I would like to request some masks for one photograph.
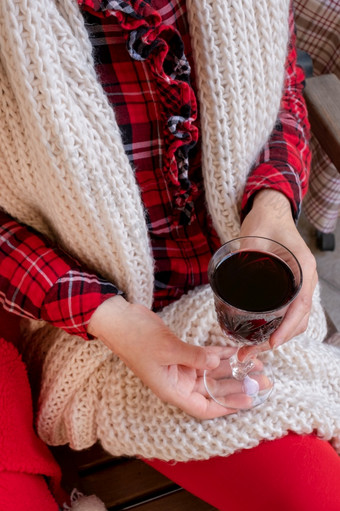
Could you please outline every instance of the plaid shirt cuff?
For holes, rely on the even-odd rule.
[[[80,267],[79,263],[60,249],[48,246],[46,239],[34,230],[19,223],[0,210],[0,250],[1,254],[0,277],[0,304],[8,311],[23,317],[31,319],[42,319],[72,334],[78,335],[86,339],[91,339],[86,330],[92,314],[100,304],[111,296],[122,293],[113,285],[94,275],[88,273]]]
[[[249,178],[244,192],[241,207],[241,220],[243,220],[247,214],[251,210],[256,193],[263,189],[269,189],[278,191],[284,194],[289,200],[291,204],[292,214],[295,221],[297,221],[300,213],[302,199],[301,194],[301,187],[298,181],[298,177],[299,177],[295,171],[286,166],[285,173],[279,166],[275,167],[269,163],[259,165],[253,172]]]
[[[41,310],[41,318],[71,334],[77,335],[87,340],[94,338],[87,333],[87,327],[93,313],[99,305],[109,298],[118,294],[123,294],[114,285],[96,276],[83,271],[79,268],[73,268],[55,282],[46,295]]]

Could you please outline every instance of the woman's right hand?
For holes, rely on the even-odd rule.
[[[226,407],[219,405],[208,396],[205,390],[203,382],[203,373],[205,369],[213,369],[219,366],[221,359],[229,358],[236,351],[232,347],[198,347],[183,342],[167,327],[159,316],[142,305],[128,303],[122,296],[115,296],[102,303],[92,315],[88,328],[88,332],[98,338],[107,346],[163,401],[178,407],[190,415],[200,419],[209,419],[234,413],[239,409],[249,408],[252,403],[252,398],[244,393],[242,386],[242,382],[232,381],[226,401]]]

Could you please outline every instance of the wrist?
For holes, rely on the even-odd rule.
[[[251,209],[242,222],[240,234],[243,236],[261,236],[273,239],[278,239],[282,238],[283,233],[294,232],[296,228],[295,222],[292,213],[289,199],[283,194],[275,190],[267,189],[263,189],[257,193],[254,199],[253,204]]]
[[[91,335],[104,341],[106,337],[106,330],[108,322],[108,318],[110,319],[110,323],[115,323],[125,314],[126,310],[129,306],[129,303],[120,295],[116,295],[106,300],[100,305],[97,308],[92,315],[87,327],[87,332]]]
[[[280,220],[281,221],[285,219],[290,220],[294,222],[290,201],[283,193],[276,190],[270,189],[261,189],[255,196],[253,202],[252,208],[250,212],[254,212],[255,211],[260,214],[269,215],[271,219],[276,221]]]

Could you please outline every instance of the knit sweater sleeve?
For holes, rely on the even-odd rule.
[[[248,177],[241,205],[242,211],[240,217],[244,218],[251,208],[253,199],[256,193],[262,189],[269,188],[282,192],[290,201],[295,221],[299,217],[302,200],[307,190],[311,158],[311,154],[309,146],[310,130],[305,102],[303,96],[304,78],[304,72],[297,64],[296,38],[293,12],[291,8],[289,22],[290,36],[285,67],[285,78],[284,87],[279,114],[271,136],[261,151]]]
[[[92,338],[87,333],[87,326],[93,313],[100,304],[111,296],[121,293],[114,285],[89,272],[75,260],[64,253],[61,249],[54,247],[42,236],[30,228],[18,222],[0,210],[0,304],[8,311],[23,317],[34,319],[41,319],[63,329],[69,333],[88,339]]]

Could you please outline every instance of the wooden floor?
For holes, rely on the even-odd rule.
[[[125,510],[148,511],[212,511],[217,510],[178,486],[161,474],[138,459],[110,457],[98,444],[90,449],[77,452],[65,447],[50,448],[53,454],[61,466],[63,474],[63,485],[68,494],[75,488],[87,495],[96,494],[105,504],[109,511],[121,511]]]

